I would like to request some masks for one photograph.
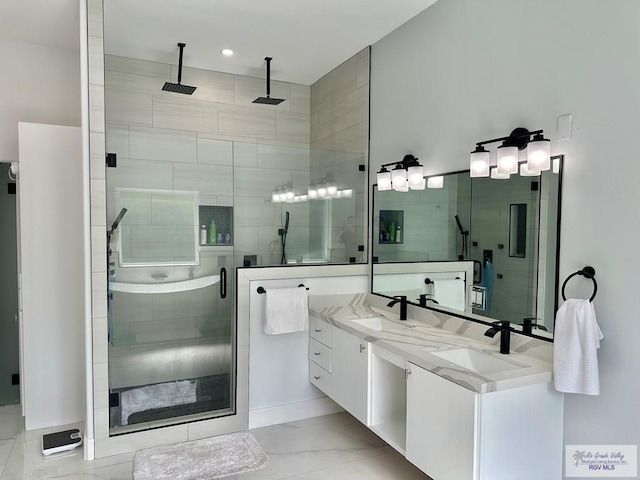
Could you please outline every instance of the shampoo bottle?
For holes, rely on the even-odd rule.
[[[395,235],[395,243],[402,243],[402,232],[401,227],[399,224],[396,228]]]
[[[389,242],[391,243],[395,243],[396,240],[395,239],[396,228],[394,223],[392,222],[389,228]]]
[[[202,224],[204,225],[201,225],[200,236],[200,244],[202,245],[206,245],[207,243],[207,232],[206,225]]]

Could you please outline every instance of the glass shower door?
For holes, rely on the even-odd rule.
[[[223,231],[232,227],[232,207],[203,205],[206,197],[193,192],[124,188],[115,188],[114,208],[121,220],[110,233],[108,310],[110,410],[110,425],[112,434],[234,413],[235,371],[234,359],[235,337],[232,300],[233,246],[212,233],[214,223]],[[204,224],[207,236],[201,232]]]

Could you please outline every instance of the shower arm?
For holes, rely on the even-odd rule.
[[[272,57],[265,57],[266,65],[266,93],[268,99],[270,96],[270,63],[272,59]]]
[[[183,50],[186,45],[185,43],[178,43],[179,51],[179,56],[178,77],[177,82],[180,86],[181,82],[182,71],[183,57]]]

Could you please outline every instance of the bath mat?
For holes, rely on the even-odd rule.
[[[267,456],[251,433],[242,432],[172,445],[158,447],[141,451],[136,454],[134,461],[134,480],[198,480],[222,478],[226,476],[264,468],[267,464]]]

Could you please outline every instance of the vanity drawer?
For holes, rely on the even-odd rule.
[[[331,395],[331,374],[318,365],[312,361],[309,361],[309,378],[310,382],[317,387],[322,391],[329,396]]]
[[[326,346],[331,347],[331,326],[326,322],[319,317],[314,315],[310,316],[310,337],[315,339]]]
[[[314,362],[327,371],[331,373],[331,349],[316,340],[312,338],[309,341],[309,359]]]

